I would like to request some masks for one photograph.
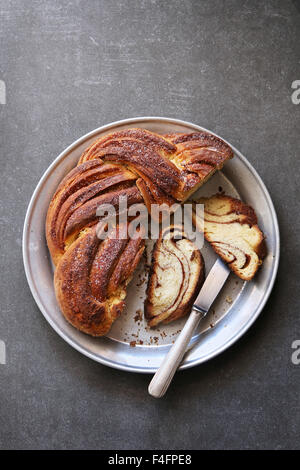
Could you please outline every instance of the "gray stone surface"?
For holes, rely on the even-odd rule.
[[[7,346],[7,365],[0,365],[0,447],[30,449],[76,448],[119,449],[299,448],[300,419],[300,367],[291,363],[291,343],[300,337],[299,294],[299,204],[299,136],[300,106],[291,102],[291,82],[299,78],[300,9],[298,1],[148,1],[144,0],[34,1],[0,0],[0,79],[6,81],[6,105],[0,104],[1,212],[1,304],[0,337]],[[189,120],[211,129],[230,141],[245,154],[261,175],[269,189],[278,213],[282,240],[282,255],[278,279],[270,299],[258,321],[240,341],[224,354],[204,365],[178,374],[166,398],[157,401],[146,395],[149,377],[112,370],[91,361],[68,346],[51,328],[40,313],[31,295],[24,275],[21,252],[22,225],[30,197],[42,173],[64,148],[86,132],[111,121],[141,115],[159,115]]]

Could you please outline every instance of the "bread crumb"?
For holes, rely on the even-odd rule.
[[[229,296],[226,297],[226,302],[230,304],[233,302],[232,298]]]
[[[136,314],[134,318],[135,323],[136,322],[140,322],[142,319],[142,312],[139,308],[136,312]]]

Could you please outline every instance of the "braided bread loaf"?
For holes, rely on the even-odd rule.
[[[141,129],[127,129],[106,135],[96,140],[82,155],[76,167],[66,175],[58,187],[49,206],[46,223],[46,238],[53,262],[56,266],[54,281],[56,295],[62,312],[67,320],[78,329],[94,336],[101,336],[108,332],[113,322],[122,311],[127,285],[144,249],[144,234],[140,234],[134,241],[128,236],[120,240],[117,234],[123,227],[117,227],[117,232],[108,234],[105,240],[98,238],[96,225],[100,218],[96,215],[96,210],[99,205],[106,203],[112,204],[118,213],[120,196],[127,197],[127,206],[144,202],[149,212],[153,203],[171,205],[175,202],[183,202],[195,191],[229,159],[233,157],[232,149],[222,140],[206,132],[196,132],[189,134],[171,134],[163,136]]]

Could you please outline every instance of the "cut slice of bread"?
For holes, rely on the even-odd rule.
[[[171,226],[161,231],[159,238],[156,242],[152,256],[152,264],[147,289],[147,297],[145,303],[145,316],[148,321],[149,326],[153,327],[162,322],[168,323],[186,315],[190,312],[194,301],[204,280],[204,274],[205,270],[202,255],[195,245],[187,238],[181,227],[175,226]]]
[[[204,219],[196,215],[196,210],[193,211],[193,215],[194,223],[199,230],[204,231],[205,238],[211,245],[215,251],[228,265],[235,274],[242,279],[248,281],[253,278],[261,264],[266,252],[265,238],[263,233],[259,228],[257,224],[257,218],[253,208],[239,200],[223,194],[217,194],[209,198],[202,198],[194,202],[204,204]]]

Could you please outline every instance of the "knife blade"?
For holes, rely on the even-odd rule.
[[[214,264],[205,280],[205,281],[193,305],[193,309],[200,313],[204,315],[208,312],[213,302],[219,293],[225,282],[227,278],[230,273],[230,269],[219,258]]]
[[[181,362],[194,331],[202,318],[206,315],[213,302],[222,288],[230,272],[230,270],[219,258],[211,269],[200,291],[192,308],[191,313],[182,330],[149,384],[148,391],[150,395],[157,398],[162,397],[167,390],[172,380],[175,373]]]

